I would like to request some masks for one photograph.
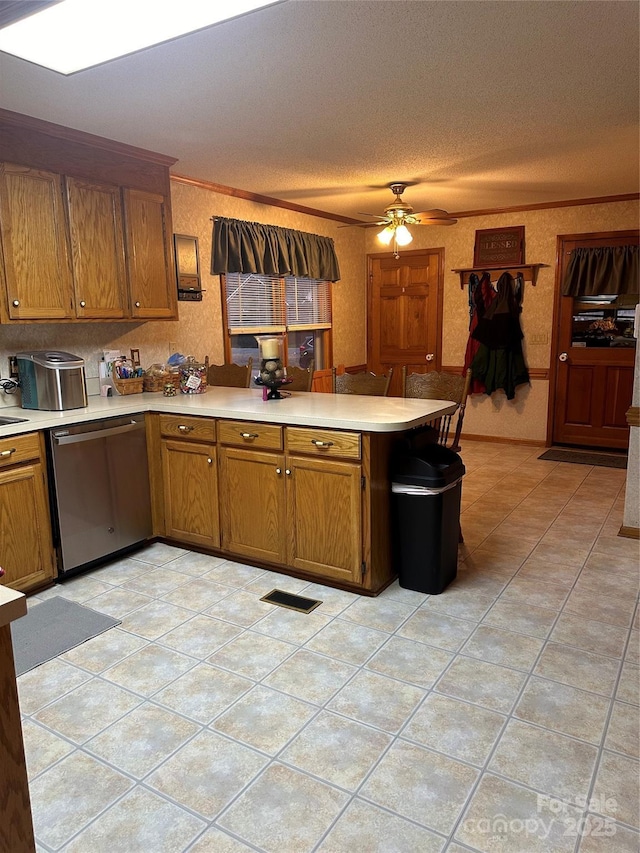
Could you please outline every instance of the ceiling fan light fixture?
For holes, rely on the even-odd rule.
[[[378,239],[385,245],[389,245],[394,236],[395,229],[391,225],[387,225],[382,231],[378,233]]]
[[[395,234],[395,239],[398,245],[403,246],[408,245],[413,239],[412,235],[404,224],[400,224],[400,225],[396,227]]]

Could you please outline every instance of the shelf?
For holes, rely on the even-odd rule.
[[[461,286],[462,290],[468,284],[471,274],[475,273],[480,278],[484,272],[494,273],[498,273],[496,279],[505,272],[509,272],[514,278],[518,273],[522,274],[525,282],[529,282],[535,286],[538,272],[540,268],[547,265],[539,264],[510,265],[486,267],[466,268],[458,268],[451,270],[460,275]],[[492,281],[494,281],[494,276],[492,275]]]

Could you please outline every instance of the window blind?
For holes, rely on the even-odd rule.
[[[258,330],[265,332],[275,332],[327,328],[331,328],[331,291],[329,282],[293,277],[282,278],[277,276],[236,273],[226,273],[225,278],[227,321],[230,334],[252,333]]]

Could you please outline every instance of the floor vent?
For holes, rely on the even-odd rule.
[[[309,613],[321,604],[323,601],[303,597],[280,590],[274,589],[259,600],[303,613]]]

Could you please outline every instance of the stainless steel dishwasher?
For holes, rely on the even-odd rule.
[[[59,569],[61,574],[85,568],[105,557],[124,550],[151,537],[152,531],[150,496],[144,414],[95,421],[49,431],[54,538],[59,552]]]

